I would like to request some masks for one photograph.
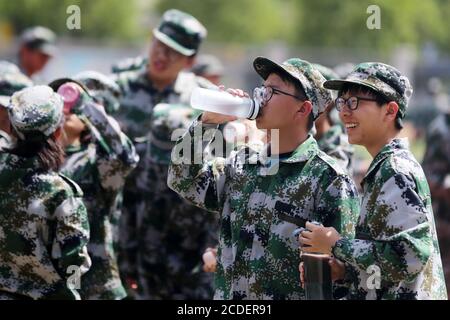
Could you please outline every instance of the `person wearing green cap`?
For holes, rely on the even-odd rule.
[[[20,46],[18,56],[18,64],[23,73],[29,77],[34,79],[37,74],[43,70],[50,60],[56,53],[56,36],[54,32],[47,28],[42,26],[36,26],[24,30],[20,38]]]
[[[82,277],[80,292],[82,299],[91,300],[119,300],[126,297],[126,291],[121,281],[117,260],[118,238],[118,225],[121,213],[122,192],[125,179],[137,164],[138,157],[132,143],[121,130],[117,122],[105,112],[108,103],[115,105],[113,98],[115,90],[110,93],[108,88],[115,89],[115,83],[105,76],[101,74],[91,72],[75,76],[81,82],[68,78],[58,79],[49,84],[53,89],[62,95],[65,100],[65,106],[64,110],[65,120],[62,141],[66,155],[65,160],[61,167],[60,172],[72,179],[81,187],[84,193],[83,200],[87,209],[89,222],[91,228],[88,252],[92,261],[91,269]],[[72,90],[77,90],[79,98],[74,102],[70,103]]]
[[[169,169],[168,185],[186,199],[220,217],[220,238],[217,256],[217,266],[215,278],[215,299],[305,299],[305,294],[299,283],[299,266],[300,258],[297,239],[293,234],[294,230],[304,225],[305,220],[314,220],[336,228],[349,237],[353,236],[358,214],[358,199],[356,187],[349,176],[331,157],[320,151],[315,140],[309,133],[316,119],[331,101],[330,92],[322,87],[323,77],[309,62],[296,58],[290,59],[280,64],[259,56],[252,65],[264,81],[263,87],[254,90],[262,92],[261,111],[256,120],[256,128],[270,130],[270,135],[278,133],[279,139],[271,139],[271,143],[260,149],[253,149],[246,146],[235,151],[227,158],[216,157],[199,162],[194,159],[201,159],[210,142],[207,137],[222,123],[235,120],[235,117],[205,112],[192,123],[189,129],[177,143],[180,148],[185,144],[190,147],[191,157],[182,150],[180,159],[173,159]],[[241,90],[230,90],[234,94],[245,96]]]
[[[7,107],[11,132],[17,140],[15,146],[6,150],[0,163],[0,300],[7,299],[81,299],[78,292],[81,276],[89,270],[91,263],[87,250],[87,244],[89,240],[89,225],[86,209],[82,200],[83,193],[78,185],[68,178],[58,173],[59,168],[64,160],[64,153],[58,141],[61,135],[63,120],[63,99],[48,86],[34,86],[15,93]]]
[[[409,101],[413,91],[408,78],[392,66],[377,62],[360,63],[344,80],[327,80],[323,87],[338,91],[336,107],[348,133],[350,143],[363,145],[372,156],[373,160],[362,182],[363,189],[360,218],[357,226],[355,239],[350,239],[332,227],[315,226],[307,223],[308,231],[301,232],[300,239],[304,252],[321,252],[331,254],[345,264],[336,264],[341,271],[345,281],[353,284],[348,297],[354,299],[447,299],[447,295],[429,188],[425,175],[421,167],[408,148],[408,140],[397,138],[401,130]]]
[[[11,96],[16,92],[33,85],[32,81],[20,72],[19,68],[15,65],[6,61],[0,61],[0,150],[9,147],[13,143],[9,134],[10,132],[10,126],[6,108],[10,101]]]
[[[315,122],[315,130],[314,137],[317,141],[319,148],[333,158],[351,175],[353,174],[352,165],[353,147],[348,142],[348,137],[345,133],[342,124],[339,119],[337,111],[334,107],[334,100],[333,103],[329,104],[326,109],[322,114]],[[314,64],[314,67],[323,75],[326,80],[339,79],[339,75],[332,70],[322,65]]]
[[[189,112],[176,112],[177,106],[189,106],[191,91],[197,87],[214,86],[206,80],[186,71],[193,65],[196,55],[207,32],[204,26],[194,17],[184,12],[173,9],[165,12],[159,24],[154,30],[147,61],[144,66],[135,70],[117,73],[115,79],[121,90],[122,96],[118,112],[114,115],[120,123],[123,130],[133,141],[140,157],[138,166],[127,179],[124,191],[124,211],[122,217],[121,237],[127,240],[119,256],[120,270],[130,287],[137,288],[137,292],[130,289],[129,293],[139,299],[209,299],[212,295],[212,284],[208,276],[195,271],[201,256],[204,244],[210,243],[209,239],[214,233],[215,220],[204,216],[199,209],[189,204],[167,187],[167,173],[172,147],[171,135],[177,123],[185,123],[189,118]],[[173,111],[160,112],[163,105]],[[173,124],[169,117],[179,116]]]

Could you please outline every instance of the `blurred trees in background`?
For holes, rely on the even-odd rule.
[[[348,0],[344,1],[328,0],[129,0],[22,0],[7,1],[2,0],[0,4],[0,23],[8,23],[16,33],[31,25],[41,24],[50,27],[61,35],[67,35],[75,37],[115,39],[121,41],[143,40],[157,23],[161,13],[170,8],[177,8],[195,15],[209,30],[208,40],[215,42],[257,44],[273,40],[282,41],[293,45],[323,47],[361,47],[378,50],[389,50],[401,43],[407,43],[418,46],[430,41],[450,53],[450,0]],[[72,31],[66,29],[67,7],[74,4],[80,6],[82,14],[82,29]],[[370,14],[366,12],[368,5],[377,4],[381,9],[381,30],[369,30],[365,25]]]
[[[60,35],[68,35],[72,37],[95,38],[105,38],[121,40],[131,39],[132,40],[141,37],[149,32],[143,33],[139,25],[141,14],[138,10],[137,0],[25,0],[0,0],[0,20],[3,24],[8,23],[12,26],[13,32],[18,34],[29,26],[38,25],[42,25],[50,28]],[[78,5],[81,10],[81,30],[68,30],[66,26],[66,20],[71,15],[66,12],[68,7],[72,5]]]

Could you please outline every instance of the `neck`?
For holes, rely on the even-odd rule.
[[[152,76],[149,70],[147,73],[148,80],[149,79],[151,82],[153,87],[159,91],[161,92],[162,91],[171,85],[176,81],[176,77],[172,79],[160,79],[153,77]]]
[[[394,139],[398,137],[399,132],[389,132],[375,142],[371,145],[369,146],[365,146],[367,150],[371,155],[374,158],[381,150],[384,146],[388,144]]]
[[[283,131],[281,128],[278,132],[278,140],[275,135],[273,141],[271,136],[268,140],[271,142],[272,147],[271,150],[272,154],[281,154],[291,152],[293,151],[309,137],[307,132],[301,132]]]
[[[80,135],[73,135],[69,133],[65,132],[62,136],[62,144],[64,148],[68,147],[69,146],[78,146],[81,144]]]

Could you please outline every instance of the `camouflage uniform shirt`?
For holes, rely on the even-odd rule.
[[[172,148],[174,143],[171,139],[172,131],[178,128],[187,128],[194,113],[193,109],[189,107],[190,96],[193,89],[200,86],[205,87],[213,86],[208,82],[192,73],[181,72],[173,85],[161,92],[154,88],[148,77],[146,68],[142,68],[137,71],[119,73],[116,80],[123,92],[123,96],[117,117],[123,129],[133,140],[141,160],[136,169],[127,180],[124,195],[123,241],[121,240],[123,248],[120,264],[126,275],[138,280],[139,298],[152,299],[206,299],[212,297],[212,292],[210,275],[203,275],[199,268],[203,251],[208,245],[212,245],[215,237],[217,224],[214,218],[205,216],[200,209],[193,206],[167,187],[167,172]]]
[[[202,164],[194,164],[186,157],[184,164],[170,164],[168,183],[170,187],[191,202],[210,211],[220,214],[221,224],[217,269],[215,281],[216,288],[215,299],[304,299],[304,292],[300,286],[298,266],[300,261],[298,240],[291,234],[300,224],[303,219],[314,220],[336,228],[349,237],[353,237],[358,211],[357,191],[352,181],[337,164],[334,160],[319,150],[316,141],[310,135],[288,158],[280,160],[278,171],[274,176],[265,174],[267,162],[260,156],[261,152],[252,151],[245,147],[232,153],[227,159],[217,157]],[[194,132],[199,130],[203,134],[215,126],[195,121],[184,138],[179,140],[177,148],[187,141],[194,151],[198,148],[193,137]],[[205,142],[203,150],[208,146]]]
[[[356,290],[351,290],[350,298],[355,299],[447,299],[441,259],[436,233],[429,188],[423,171],[408,149],[408,141],[401,139],[394,139],[379,152],[372,162],[362,183],[363,191],[360,216],[354,240],[342,239],[338,241],[333,249],[334,256],[347,263],[347,278],[354,280]],[[378,268],[381,282],[378,290],[370,278]]]
[[[19,299],[23,298],[42,299],[80,299],[79,293],[67,283],[70,276],[82,275],[89,269],[91,262],[87,250],[87,245],[89,238],[89,227],[86,209],[82,201],[82,192],[76,183],[65,177],[52,172],[44,172],[39,168],[39,164],[36,158],[27,159],[10,154],[3,154],[0,166],[0,299]],[[76,286],[77,280],[70,284]]]
[[[84,140],[79,147],[72,146],[66,147],[66,160],[61,170],[65,174],[77,182],[84,191],[84,200],[88,213],[89,221],[91,228],[91,238],[87,248],[92,260],[92,266],[88,273],[82,278],[81,291],[83,299],[120,299],[125,297],[126,293],[120,279],[117,261],[118,223],[121,212],[121,193],[124,184],[125,178],[138,162],[138,157],[130,140],[121,132],[117,122],[106,114],[102,106],[95,104],[88,103],[83,107],[82,116],[89,130],[91,137]]]

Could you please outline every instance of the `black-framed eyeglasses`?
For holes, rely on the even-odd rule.
[[[359,105],[359,101],[361,100],[366,101],[377,101],[376,99],[370,98],[366,98],[354,96],[352,96],[347,99],[341,98],[343,97],[338,97],[335,101],[335,105],[337,110],[340,111],[344,108],[345,105],[351,110],[353,111],[357,109]]]
[[[274,93],[283,94],[294,98],[298,100],[304,100],[304,98],[303,97],[299,97],[297,96],[283,91],[269,86],[260,86],[262,87],[258,87],[263,93],[262,95],[264,103],[265,103],[269,102],[272,97]]]

